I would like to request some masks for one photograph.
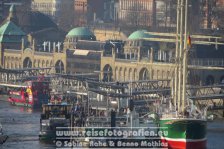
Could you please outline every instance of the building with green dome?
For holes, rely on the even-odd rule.
[[[71,30],[66,34],[68,35],[60,36],[63,40],[51,40],[53,35],[54,38],[60,35],[52,34],[52,32],[56,33],[58,31],[47,28],[39,30],[31,33],[27,36],[21,28],[16,24],[13,12],[11,10],[9,17],[0,27],[1,63],[1,67],[12,69],[50,67],[55,68],[50,72],[57,73],[68,73],[72,74],[79,73],[90,73],[95,71],[99,71],[103,74],[100,75],[104,81],[133,81],[144,80],[171,79],[174,74],[175,65],[171,61],[172,56],[174,58],[175,44],[172,43],[174,46],[168,46],[170,43],[159,42],[153,41],[154,36],[148,33],[147,30],[138,30],[130,34],[126,40],[118,41],[120,40],[96,41],[96,37],[91,30],[85,27],[78,27]],[[200,82],[218,82],[220,77],[223,81],[223,72],[214,70],[208,70],[200,69],[202,70],[197,70],[198,80],[194,81],[196,85]],[[211,81],[211,74],[215,74],[216,80]],[[104,29],[99,35],[106,36]]]
[[[26,33],[22,31],[19,27],[12,22],[10,21],[7,22],[0,27],[0,43],[20,43],[22,42],[22,40],[26,34]],[[12,44],[8,44],[9,45],[6,47],[12,46],[16,46]]]
[[[48,26],[44,28],[39,28],[35,29],[31,32],[24,32],[22,29],[23,26],[18,25],[21,20],[17,20],[17,14],[15,13],[15,9],[14,5],[11,5],[7,19],[4,21],[0,27],[0,51],[1,49],[0,55],[1,61],[0,66],[4,68],[15,69],[31,67],[48,67],[53,66],[59,63],[59,60],[64,59],[63,61],[65,62],[66,55],[61,53],[63,50],[62,42],[64,38],[63,34],[54,26]],[[34,27],[40,25],[38,26],[44,27],[42,21],[41,17],[36,21],[37,17],[33,17],[32,23],[36,23]],[[42,23],[38,23],[38,21],[41,22]],[[46,19],[45,22],[46,24]]]
[[[147,38],[153,38],[153,35],[148,34],[147,31],[148,30],[138,30],[130,34],[128,38],[125,42],[124,49],[125,58],[132,60],[137,60],[141,59],[150,60],[150,59],[153,61],[158,60],[158,54],[159,46],[157,42],[149,41],[148,42]],[[153,54],[153,57],[150,57],[151,54]]]
[[[70,30],[66,36],[68,38],[77,38],[83,40],[96,40],[96,37],[95,36],[88,28],[84,27],[78,27],[76,28],[72,28],[74,29]]]
[[[129,35],[128,39],[131,40],[137,40],[146,38],[150,38],[154,36],[151,35],[146,33],[148,31],[146,30],[138,30],[134,32]]]
[[[14,22],[12,18],[15,15],[9,15],[8,19],[4,23],[0,28],[1,57],[1,66],[5,68],[13,69],[43,67],[55,67],[50,72],[63,73],[88,73],[93,72],[100,69],[100,62],[101,50],[103,46],[103,42],[96,41],[96,37],[88,28],[84,27],[78,27],[73,29],[67,33],[64,37],[64,43],[59,40],[51,41],[52,37],[54,38],[60,35],[54,28],[49,28],[35,32],[27,34]],[[10,14],[12,14],[14,9],[12,6],[10,9]],[[52,36],[52,31],[55,32]],[[79,49],[75,48],[78,47]]]
[[[119,51],[116,50],[117,47],[114,47],[114,51],[111,53],[111,57],[107,56],[104,57],[106,50],[101,58],[101,71],[106,73],[102,74],[101,73],[102,79],[106,78],[110,81],[127,81],[134,80],[132,81],[142,80],[159,79],[160,77],[166,79],[171,78],[171,73],[173,67],[166,63],[168,65],[163,67],[155,65],[155,63],[160,62],[168,62],[173,55],[168,55],[173,54],[171,49],[167,49],[167,51],[163,51],[160,43],[153,41],[148,40],[155,37],[147,32],[147,30],[138,30],[131,33],[128,37],[128,39],[124,41],[123,50]],[[158,70],[162,69],[162,74],[156,72],[158,67]],[[169,54],[165,54],[165,52],[171,52]],[[169,72],[166,75],[165,72]]]
[[[2,66],[4,63],[4,55],[5,49],[13,49],[17,50],[21,49],[22,44],[25,39],[26,41],[26,33],[21,30],[19,26],[16,25],[17,19],[15,13],[15,9],[13,4],[10,8],[9,12],[9,16],[8,17],[5,21],[0,27],[0,48],[1,52],[0,57],[1,58],[0,65]]]
[[[66,48],[75,48],[76,42],[79,40],[85,40],[92,41],[96,41],[96,37],[92,32],[91,30],[86,27],[75,27],[77,28],[72,28],[74,29],[70,30],[66,36],[64,43]]]
[[[174,71],[176,66],[174,62],[175,54],[175,43],[165,42],[160,42],[154,38],[161,38],[157,36],[155,37],[146,30],[137,30],[129,35],[128,39],[124,41],[124,46],[123,44],[122,50],[117,50],[118,46],[114,43],[112,44],[113,46],[112,52],[110,54],[106,53],[108,51],[103,51],[101,58],[101,79],[105,81],[117,81],[119,82],[128,81],[151,80],[172,79],[174,75]],[[203,84],[209,84],[218,83],[224,78],[222,70],[209,70],[207,66],[190,65],[191,68],[188,75],[195,80],[187,80],[192,82],[196,85]],[[191,76],[194,75],[194,77]]]

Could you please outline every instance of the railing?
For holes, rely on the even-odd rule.
[[[189,65],[204,66],[209,66],[224,67],[224,59],[214,58],[216,59],[206,58],[199,58],[197,59],[192,59],[189,61]],[[135,59],[128,59],[120,58],[116,58],[117,61],[128,62],[137,62],[137,60]],[[168,61],[154,60],[154,62],[169,63],[173,63],[175,62]],[[142,57],[141,62],[149,62],[150,60],[151,59],[143,58]]]
[[[128,59],[116,58],[116,61],[122,62],[126,62],[130,63],[133,62],[137,62],[137,60],[135,59]]]
[[[197,59],[192,59],[189,63],[190,65],[205,66],[222,66],[223,68],[224,64],[224,59],[217,59],[219,58],[215,59],[203,58],[199,59],[201,58]]]
[[[116,61],[125,62],[136,62],[139,60],[135,59],[130,59],[120,58],[116,58]],[[161,60],[155,60],[152,62],[159,63],[173,63],[173,62],[166,60],[167,61]],[[141,58],[140,62],[150,62],[150,59],[146,57],[142,58]]]
[[[23,51],[16,49],[5,49],[6,52],[11,53],[21,53]]]

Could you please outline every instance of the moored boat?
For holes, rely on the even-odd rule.
[[[48,104],[44,104],[42,107],[42,112],[40,122],[40,126],[39,139],[43,141],[51,142],[57,139],[56,136],[57,127],[62,127],[67,128],[69,127],[71,122],[70,119],[71,118],[70,114],[72,106],[72,105],[64,103],[57,103],[57,105],[54,101],[54,104],[50,103]]]
[[[49,82],[41,81],[28,81],[24,83],[26,84],[24,85],[12,85],[8,84],[6,85],[10,88],[8,100],[12,105],[22,106],[32,108],[41,108],[42,104],[47,104],[50,96],[49,86]]]
[[[186,88],[189,82],[186,80],[189,80],[188,75],[188,52],[191,47],[191,40],[189,35],[188,26],[188,0],[177,0],[177,20],[176,43],[176,52],[175,62],[176,66],[175,69],[173,82],[172,87],[172,96],[170,99],[168,98],[161,97],[160,103],[158,106],[157,116],[156,120],[158,124],[159,129],[163,132],[161,136],[161,142],[167,143],[167,147],[170,149],[206,149],[206,141],[207,121],[206,117],[207,111],[207,107],[204,109],[200,109],[194,105],[193,101],[187,97],[186,92],[187,92]]]
[[[160,128],[165,132],[166,130],[168,134],[161,136],[161,141],[168,144],[168,148],[177,149],[205,149],[206,147],[206,133],[207,129],[206,124],[206,120],[201,119],[179,118],[163,118],[165,119],[160,119],[159,124]]]

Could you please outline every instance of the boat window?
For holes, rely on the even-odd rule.
[[[64,118],[69,114],[71,109],[71,105],[62,105],[64,106],[60,105],[44,105],[43,108],[43,114],[47,115],[47,117],[51,117]]]

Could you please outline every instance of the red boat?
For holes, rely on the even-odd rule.
[[[10,87],[9,96],[8,101],[13,105],[23,106],[27,107],[36,108],[41,108],[42,104],[47,104],[50,97],[49,84],[49,82],[39,81],[29,81],[25,82],[25,85],[17,85],[7,84],[8,87]]]

